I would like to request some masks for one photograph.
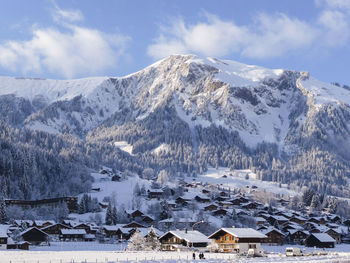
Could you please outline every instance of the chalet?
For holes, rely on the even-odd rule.
[[[34,221],[30,220],[15,220],[14,223],[14,225],[20,228],[29,228],[34,226]]]
[[[305,239],[305,246],[309,247],[328,248],[334,248],[335,244],[336,241],[329,235],[326,233],[313,233]]]
[[[256,202],[249,202],[245,204],[243,204],[240,206],[244,209],[257,209],[258,205]]]
[[[294,215],[292,213],[285,211],[281,211],[274,213],[277,215],[283,216],[288,219],[291,219]]]
[[[226,201],[219,201],[218,203],[221,207],[226,208],[230,208],[234,205],[230,202]]]
[[[112,238],[116,237],[119,238],[128,232],[124,228],[124,231],[121,230],[122,227],[121,226],[113,225],[104,225],[102,228],[102,229],[104,233],[107,238]]]
[[[91,230],[90,226],[84,223],[80,223],[76,225],[72,228],[77,229],[84,229],[86,233],[91,233],[90,230]]]
[[[277,229],[273,227],[270,227],[265,230],[259,231],[262,233],[266,235],[268,237],[262,240],[263,243],[267,243],[270,245],[283,245],[285,237],[285,234],[284,234],[280,231]]]
[[[196,195],[194,199],[198,202],[201,203],[208,203],[210,202],[210,198],[206,196],[202,195]]]
[[[256,217],[254,218],[255,220],[257,225],[261,225],[266,224],[267,221],[265,221],[267,220],[262,217]]]
[[[37,245],[47,241],[48,237],[48,234],[41,230],[35,227],[32,227],[20,233],[20,236],[24,239],[22,240],[27,241],[32,244]]]
[[[294,216],[290,218],[290,221],[294,222],[301,225],[305,224],[307,220],[305,218],[298,216]]]
[[[30,243],[28,241],[14,242],[12,238],[8,237],[10,238],[8,238],[7,249],[14,249],[29,250],[29,247]]]
[[[111,181],[119,181],[117,182],[121,181],[122,177],[118,175],[113,175],[111,179]]]
[[[149,225],[153,223],[154,221],[155,220],[151,217],[147,215],[144,215],[142,218],[141,222]]]
[[[184,197],[179,197],[175,200],[176,204],[184,206],[187,206],[190,201],[192,201],[192,198],[187,197],[183,196]]]
[[[221,191],[220,193],[219,191],[219,195],[223,197],[230,197],[230,196],[229,192],[225,191]]]
[[[99,202],[100,207],[103,209],[107,209],[109,205],[107,202]]]
[[[298,229],[300,230],[289,230],[289,232],[287,236],[287,240],[288,239],[290,243],[295,244],[304,244],[305,239],[308,237],[309,233],[308,231],[302,230]]]
[[[125,225],[123,225],[123,228],[145,228],[147,227],[143,225],[134,221],[132,222],[131,222]]]
[[[260,253],[261,250],[260,247],[262,240],[266,238],[267,236],[251,228],[221,228],[209,236],[209,239],[214,239],[218,245],[219,251],[226,252],[244,253],[248,251],[248,249],[254,249],[256,253]]]
[[[142,211],[141,211],[137,209],[135,210],[126,210],[126,215],[127,213],[128,218],[135,220],[136,218],[140,218],[145,215],[144,214]]]
[[[271,225],[273,225],[277,224],[282,225],[290,220],[288,220],[288,219],[283,216],[274,215],[270,216],[267,220]]]
[[[180,230],[176,230],[174,231],[170,231],[161,236],[159,239],[162,245],[162,250],[172,250],[177,251],[186,250],[192,248],[204,247],[205,248],[208,244],[209,243],[209,239],[203,234],[198,231],[194,230],[195,231]]]
[[[50,225],[41,229],[43,231],[47,234],[50,235],[59,236],[61,232],[62,229],[68,229],[72,228],[68,226],[63,224],[57,223],[58,224]]]
[[[147,190],[147,194],[148,198],[154,199],[152,198],[160,199],[163,195],[164,191],[160,189],[150,189],[152,190]]]
[[[7,249],[8,239],[9,238],[7,234],[7,230],[3,229],[0,229],[0,250],[4,250]]]
[[[223,196],[219,196],[214,199],[217,201],[228,201],[231,199],[228,197]]]
[[[65,241],[82,241],[84,240],[84,236],[87,234],[85,230],[86,229],[61,229],[60,237],[59,235],[60,240]]]
[[[329,230],[324,233],[326,233],[330,236],[335,240],[337,244],[341,243],[342,237],[342,233],[341,229],[337,228],[335,229],[329,229]]]
[[[325,218],[321,217],[311,217],[308,221],[308,222],[312,222],[318,224],[320,224],[324,225],[326,222]]]
[[[213,212],[212,211],[213,216],[225,216],[228,212],[228,211],[222,208],[217,210]]]
[[[327,218],[331,223],[337,223],[337,224],[341,223],[341,218],[337,215],[336,215],[330,214],[332,215],[328,215]]]
[[[176,208],[176,202],[172,201],[168,201],[167,204],[169,208]]]
[[[35,220],[33,226],[34,226],[40,229],[51,225],[55,224],[55,221],[51,220],[44,221],[42,220]]]
[[[206,211],[213,211],[217,210],[218,206],[217,205],[212,203],[212,204],[205,206],[204,209]]]

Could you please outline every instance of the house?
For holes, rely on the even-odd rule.
[[[217,210],[213,212],[212,211],[213,216],[225,216],[228,212],[228,211],[222,208]]]
[[[256,217],[254,218],[255,220],[257,225],[261,225],[266,224],[267,221],[265,221],[267,220],[262,217]]]
[[[267,236],[267,238],[262,240],[263,243],[267,243],[271,245],[283,245],[285,237],[285,234],[273,227],[270,227],[265,230],[261,230],[259,231]]]
[[[333,229],[330,229],[325,232],[326,233],[330,236],[335,240],[337,244],[341,243],[342,237],[342,233],[341,229],[337,228]]]
[[[309,233],[308,231],[297,229],[299,230],[291,230],[287,231],[290,233],[287,235],[287,239],[288,239],[290,243],[297,244],[304,244],[304,240],[308,237]]]
[[[43,221],[45,220],[35,220],[33,226],[35,226],[40,229],[51,225],[55,224],[55,221],[51,220]]]
[[[28,241],[31,244],[37,245],[47,241],[48,237],[48,234],[41,230],[35,227],[32,227],[24,231],[19,234],[23,239],[24,241]]]
[[[50,225],[41,229],[43,231],[49,235],[53,235],[58,236],[60,235],[62,229],[68,229],[72,228],[68,226],[63,224],[57,223],[58,224]]]
[[[304,218],[300,216],[294,216],[290,218],[290,221],[294,222],[301,225],[305,224],[307,220]]]
[[[191,248],[205,247],[208,245],[209,241],[208,237],[198,231],[194,230],[195,231],[179,230],[175,230],[173,231],[169,231],[160,237],[159,239],[162,245],[162,250],[171,250],[176,251],[187,250]]]
[[[92,233],[90,232],[91,228],[90,226],[84,223],[81,223],[76,225],[75,224],[74,229],[84,229],[86,233]]]
[[[102,228],[103,231],[106,237],[109,238],[117,237],[120,238],[122,234],[123,236],[123,231],[120,230],[121,226],[113,225],[104,225]],[[125,232],[127,232],[126,230]]]
[[[290,220],[288,220],[288,219],[283,216],[273,215],[268,218],[267,219],[268,222],[272,225],[279,224],[277,225],[282,225]]]
[[[221,228],[209,236],[209,239],[214,239],[218,246],[219,251],[225,252],[246,253],[250,249],[254,249],[258,254],[260,250],[261,243],[267,236],[251,228]]]
[[[213,204],[210,204],[204,207],[204,210],[207,211],[213,211],[217,210],[218,206],[217,205],[212,203]]]
[[[60,240],[67,241],[82,241],[84,240],[84,236],[87,234],[85,230],[86,229],[61,229],[60,238]]]
[[[0,231],[0,250],[4,250],[7,249],[8,240],[7,229],[3,228],[1,228]]]
[[[147,227],[143,225],[134,221],[125,225],[123,225],[123,228],[145,228]]]
[[[208,203],[210,202],[210,198],[206,196],[202,195],[196,195],[194,199],[198,202],[201,203]]]
[[[309,247],[328,248],[334,248],[335,244],[336,241],[329,235],[326,233],[314,233],[310,235],[305,239],[305,246]]]
[[[130,218],[134,220],[137,218],[142,218],[140,217],[144,216],[144,213],[141,211],[137,209],[135,210],[126,210],[126,215],[127,213],[128,218]]]
[[[257,209],[258,204],[255,202],[249,202],[244,204],[243,204],[240,206],[244,209]]]
[[[160,189],[150,189],[152,190],[147,190],[147,192],[148,198],[154,199],[152,198],[160,199],[163,195],[164,191]]]

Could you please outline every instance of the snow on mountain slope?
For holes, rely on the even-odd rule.
[[[188,124],[191,130],[198,125],[205,127],[212,125],[221,126],[230,131],[237,131],[247,145],[253,147],[263,141],[277,143],[281,148],[297,142],[296,135],[303,133],[304,137],[317,130],[323,128],[314,123],[321,117],[316,114],[319,110],[330,111],[325,109],[331,104],[336,112],[341,107],[340,111],[350,115],[350,91],[334,85],[323,83],[311,77],[308,73],[266,68],[248,65],[232,61],[198,57],[193,55],[175,55],[164,59],[138,72],[124,77],[114,78],[103,77],[72,80],[49,80],[0,77],[0,95],[11,94],[28,99],[33,105],[40,104],[40,109],[25,120],[24,124],[33,129],[45,130],[53,133],[70,131],[81,136],[102,124],[115,125],[143,120],[158,109],[167,105],[176,109],[177,115]],[[336,132],[335,126],[323,132]]]

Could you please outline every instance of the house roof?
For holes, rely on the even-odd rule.
[[[281,231],[274,227],[268,227],[268,228],[264,230],[260,230],[260,232],[266,235],[267,234],[273,231],[275,231],[280,234],[284,236],[285,236],[285,234],[281,232]]]
[[[47,236],[47,233],[46,233],[39,229],[35,227],[30,227],[32,228],[29,228],[20,233],[20,237],[21,236],[27,233],[28,232],[29,232],[35,229],[36,230],[42,233]]]
[[[149,232],[151,228],[138,228],[138,230],[142,236],[146,236]],[[164,233],[156,228],[153,228],[155,233],[158,237],[162,236]]]
[[[85,229],[61,229],[61,234],[66,235],[85,235],[86,233]]]
[[[239,238],[266,238],[267,236],[251,228],[221,228],[209,236],[209,238],[213,238],[213,236],[217,234],[219,231],[223,231],[232,235]]]
[[[161,238],[170,233],[179,238],[180,239],[182,239],[190,243],[207,243],[210,241],[207,236],[206,236],[198,231],[194,230],[195,231],[176,230],[172,231],[170,231],[164,234]]]
[[[325,233],[313,233],[312,235],[316,238],[321,242],[335,242],[335,240],[329,235]]]

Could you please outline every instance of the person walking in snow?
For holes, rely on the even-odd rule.
[[[193,252],[193,260],[195,260],[196,256],[195,252]]]

